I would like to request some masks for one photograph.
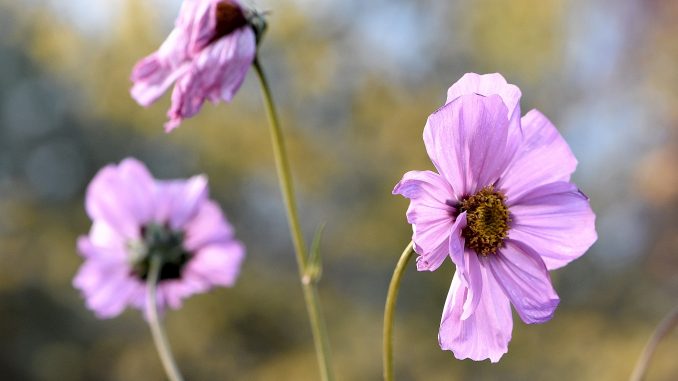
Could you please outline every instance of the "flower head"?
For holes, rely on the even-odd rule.
[[[252,11],[243,8],[237,0],[184,0],[173,30],[157,51],[139,61],[134,68],[131,77],[134,84],[131,90],[132,97],[142,106],[148,106],[157,100],[172,84],[176,82],[172,95],[172,100],[165,129],[169,131],[177,127],[183,119],[197,114],[206,100],[216,103],[222,100],[229,102],[240,87],[255,56],[257,41],[265,29],[265,24],[260,16]]]
[[[168,307],[178,309],[183,299],[197,293],[205,292],[215,286],[232,286],[236,280],[244,254],[244,246],[234,238],[233,230],[216,203],[208,199],[207,180],[204,176],[196,176],[186,180],[155,180],[142,163],[128,157],[118,165],[108,165],[100,170],[89,185],[86,196],[86,210],[93,222],[89,235],[79,237],[78,250],[85,260],[73,281],[74,286],[82,292],[89,308],[102,318],[116,317],[129,305],[145,311],[146,280],[151,257],[159,257],[161,262],[157,293],[157,305],[162,310]]]
[[[423,133],[426,150],[437,171],[413,171],[406,173],[393,191],[411,200],[406,217],[413,227],[413,238],[418,271],[434,271],[449,256],[456,267],[442,317],[439,335],[439,345],[461,359],[498,361],[507,350],[512,330],[511,303],[525,323],[542,323],[551,319],[560,300],[552,286],[548,271],[561,267],[582,255],[596,241],[595,218],[587,198],[569,179],[578,164],[567,144],[550,121],[537,110],[532,110],[520,119],[520,90],[498,74],[466,74],[448,90],[447,103],[429,117]]]

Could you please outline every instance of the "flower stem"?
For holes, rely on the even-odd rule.
[[[633,372],[630,378],[630,381],[641,381],[644,377],[649,365],[658,345],[678,324],[678,304],[666,316],[659,324],[656,328],[652,336],[646,345],[641,355],[636,364]]]
[[[163,328],[159,320],[158,315],[156,297],[156,289],[161,267],[161,259],[156,256],[152,256],[147,281],[146,306],[147,318],[152,334],[154,342],[164,369],[170,381],[183,381],[183,379],[173,357],[170,346]]]
[[[393,381],[394,377],[393,370],[393,345],[392,341],[393,331],[393,318],[399,290],[402,277],[405,271],[406,267],[413,255],[413,242],[410,242],[405,249],[399,259],[395,269],[390,283],[386,300],[384,315],[383,340],[383,375],[385,381]]]
[[[279,183],[287,215],[288,222],[295,251],[299,274],[301,281],[308,314],[311,326],[317,358],[322,381],[330,381],[334,379],[332,371],[328,336],[320,306],[315,277],[308,277],[307,253],[299,222],[290,169],[282,131],[274,103],[266,77],[257,57],[255,57],[253,64],[258,77],[267,112],[270,133],[273,146],[273,151]]]

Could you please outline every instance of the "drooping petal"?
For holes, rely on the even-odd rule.
[[[540,256],[529,247],[518,241],[506,240],[505,247],[501,248],[496,254],[489,255],[486,259],[486,263],[495,279],[511,302],[522,320],[528,324],[543,323],[551,319],[559,302],[559,298],[552,286],[549,273]]]
[[[152,217],[154,190],[154,184],[151,175],[143,164],[134,159],[125,159],[118,166],[110,165],[99,171],[88,187],[86,197],[86,209],[90,217],[94,220],[102,220],[126,238],[138,238],[140,226]]]
[[[253,60],[256,50],[256,45],[254,33],[250,27],[244,27],[212,43],[199,52],[193,59],[190,69],[177,81],[172,96],[172,104],[168,114],[169,120],[166,125],[166,131],[170,131],[179,125],[183,119],[196,115],[207,98],[215,103],[221,100],[229,102],[240,87]]]
[[[185,224],[197,215],[208,196],[207,179],[204,175],[199,175],[186,180],[179,180],[159,181],[157,185],[158,191],[157,207],[155,211],[155,221],[166,221],[173,230],[183,230]]]
[[[483,287],[482,296],[475,311],[467,319],[462,319],[463,307],[468,297],[468,288],[461,279],[458,270],[454,275],[445,305],[441,322],[439,334],[439,344],[443,350],[451,350],[456,358],[461,360],[468,358],[477,361],[488,359],[493,363],[497,362],[508,349],[508,344],[510,340],[513,326],[509,300],[503,292],[487,269],[482,268],[481,272]]]
[[[148,106],[157,100],[189,67],[188,60],[185,47],[188,42],[188,35],[186,31],[181,29],[174,29],[157,52],[155,52],[139,61],[134,67],[130,78],[133,83],[131,94],[134,99],[142,106]]]
[[[408,222],[413,226],[413,239],[415,246],[415,251],[419,254],[417,265],[419,271],[433,271],[440,266],[449,253],[448,242],[451,229],[454,221],[452,215],[455,210],[449,201],[453,198],[452,190],[447,182],[439,175],[430,171],[410,171],[405,174],[402,180],[394,187],[393,194],[399,194],[410,199],[407,215]]]
[[[531,110],[522,119],[523,139],[515,156],[498,183],[498,188],[503,190],[507,197],[509,205],[515,203],[524,193],[542,185],[560,181],[569,181],[577,165],[577,161],[566,142],[552,123],[542,114],[536,110]]]
[[[439,109],[428,118],[424,131],[424,140],[428,154],[438,171],[451,185],[458,199],[474,194],[483,187],[494,183],[505,169],[510,159],[506,154],[508,123],[506,107],[499,96],[495,95],[486,97],[475,94],[461,96]]]
[[[519,241],[532,248],[540,255],[549,270],[561,267],[584,254],[597,238],[595,227],[595,215],[586,196],[581,193],[573,184],[565,182],[557,182],[539,187],[521,196],[518,204],[510,207],[512,218],[512,226],[509,232],[509,238]]]

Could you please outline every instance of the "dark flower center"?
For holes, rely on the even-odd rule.
[[[465,239],[465,244],[479,255],[485,256],[495,253],[501,245],[508,234],[510,218],[508,208],[505,203],[505,197],[502,193],[495,191],[493,186],[486,186],[482,190],[475,194],[466,198],[459,204],[458,209],[461,213],[466,211],[467,227],[462,230],[462,234]]]
[[[132,255],[132,273],[143,280],[147,279],[150,266],[151,258],[157,257],[161,258],[161,268],[158,280],[180,279],[183,266],[187,263],[190,255],[182,246],[184,236],[183,232],[173,231],[167,226],[154,223],[151,223],[141,228],[141,233],[143,241],[138,245],[138,251]]]
[[[234,4],[229,1],[222,1],[216,5],[216,28],[215,35],[212,39],[213,42],[248,24],[248,22],[241,8],[235,4]]]

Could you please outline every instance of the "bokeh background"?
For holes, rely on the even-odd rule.
[[[499,72],[523,89],[522,110],[538,108],[555,122],[580,161],[574,180],[589,195],[596,214],[599,239],[586,256],[552,275],[562,301],[554,319],[546,325],[528,326],[516,319],[510,350],[499,363],[460,361],[438,348],[436,331],[454,267],[448,262],[436,273],[417,273],[412,264],[405,275],[396,318],[396,370],[400,380],[625,380],[653,328],[678,300],[678,2],[670,0],[370,0],[258,0],[254,6],[269,11],[270,29],[259,51],[280,107],[290,150],[303,222],[309,241],[319,223],[328,223],[321,250],[325,268],[320,286],[339,380],[378,380],[381,373],[381,317],[388,282],[394,266],[411,233],[404,216],[407,201],[389,193],[404,171],[431,168],[421,138],[426,117],[444,101],[447,87],[466,72]],[[249,250],[237,287],[194,297],[181,310],[167,314],[166,323],[179,363],[189,380],[317,380],[315,357],[276,179],[263,107],[252,72],[231,105],[209,106],[170,135],[161,131],[169,96],[146,110],[136,105],[128,95],[130,69],[138,59],[155,49],[168,33],[179,6],[179,0],[0,0],[0,380],[160,380],[164,377],[147,328],[137,310],[103,322],[90,313],[70,283],[81,261],[75,250],[75,239],[90,228],[82,203],[87,183],[101,166],[132,155],[144,161],[158,178],[186,177],[201,172],[209,175],[212,196],[220,202]],[[674,333],[660,347],[647,379],[672,381],[678,379],[678,334]]]

